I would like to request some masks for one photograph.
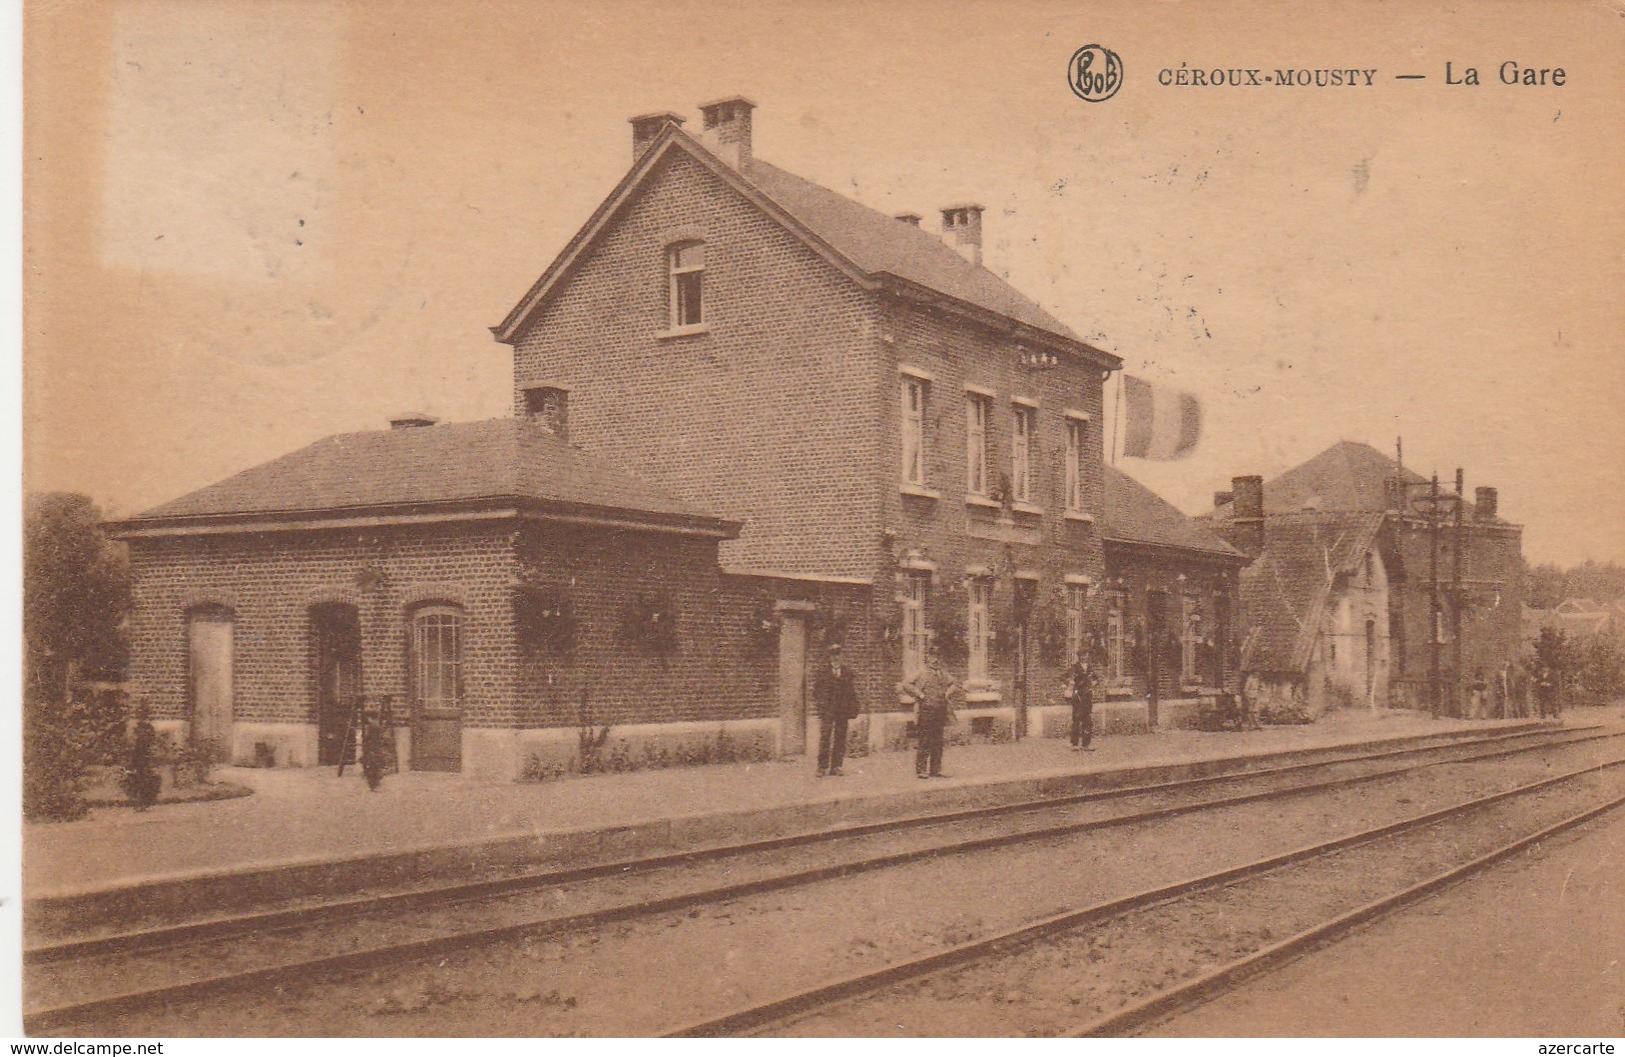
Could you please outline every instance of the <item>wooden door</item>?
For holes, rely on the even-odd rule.
[[[352,715],[362,692],[359,614],[353,605],[318,606],[312,611],[318,732],[318,764],[323,765],[354,763],[356,758],[356,735],[352,727]],[[347,745],[345,736],[348,731],[351,735]]]
[[[233,664],[233,614],[220,606],[193,610],[188,618],[188,639],[191,740],[215,762],[229,762],[232,748],[233,702],[232,668]]]
[[[779,695],[781,726],[781,755],[800,755],[806,752],[807,737],[806,676],[806,621],[801,613],[788,611],[781,614],[780,628]]]
[[[441,771],[461,771],[461,722],[463,711],[463,687],[462,664],[464,620],[461,609],[449,606],[432,606],[419,610],[413,618],[411,642],[412,666],[412,693],[411,764],[414,770]]]

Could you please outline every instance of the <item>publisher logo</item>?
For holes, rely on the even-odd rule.
[[[1068,82],[1073,94],[1088,102],[1102,102],[1116,94],[1123,80],[1123,64],[1116,53],[1098,44],[1091,44],[1078,49],[1071,58],[1068,71]]]

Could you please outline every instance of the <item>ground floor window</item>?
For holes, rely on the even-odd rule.
[[[462,611],[456,607],[435,605],[416,610],[412,619],[411,649],[412,687],[414,703],[430,709],[454,709],[462,707],[462,646],[464,622]]]
[[[1120,590],[1108,593],[1107,602],[1106,647],[1106,677],[1110,683],[1122,683],[1126,678],[1124,658],[1125,650],[1125,628],[1124,595]]]
[[[967,632],[969,660],[967,678],[974,682],[986,682],[988,678],[988,665],[989,643],[991,636],[989,608],[991,581],[982,577],[973,577],[969,582]]]
[[[1087,648],[1085,640],[1085,607],[1088,588],[1086,584],[1067,583],[1065,589],[1067,660],[1069,664],[1076,660]]]
[[[926,620],[925,607],[929,578],[926,573],[912,572],[904,575],[901,595],[899,601],[901,608],[901,632],[904,679],[911,679],[923,669],[927,644],[929,640],[929,631]]]

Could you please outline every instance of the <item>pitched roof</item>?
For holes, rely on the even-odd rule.
[[[1264,483],[1264,511],[1266,515],[1297,513],[1310,509],[1328,512],[1381,512],[1387,509],[1386,483],[1400,470],[1398,462],[1364,443],[1341,441],[1303,463]],[[1429,479],[1409,469],[1402,471],[1407,484],[1427,484]],[[1233,503],[1215,507],[1212,517],[1226,519],[1231,518]],[[1474,506],[1469,500],[1463,510],[1468,518],[1474,517]],[[1441,481],[1441,495],[1454,495],[1454,491]]]
[[[313,516],[389,511],[395,513],[440,512],[473,506],[505,505],[578,516],[620,514],[701,531],[736,532],[738,525],[712,516],[564,442],[535,423],[520,417],[335,435],[151,509],[118,525],[122,531],[175,522],[284,518],[303,521]]]
[[[1265,550],[1241,575],[1241,595],[1249,630],[1242,646],[1242,667],[1247,670],[1298,671],[1305,668],[1331,592],[1339,575],[1356,572],[1385,520],[1381,513],[1343,513],[1301,512],[1270,518]]]
[[[683,150],[723,181],[746,196],[854,278],[876,288],[891,284],[907,291],[922,290],[1047,335],[1110,366],[1120,366],[1120,358],[1091,347],[1063,323],[988,269],[970,262],[935,235],[753,157],[736,170],[674,124],[664,128],[615,189],[502,322],[491,329],[500,341],[512,342],[558,282],[670,151]]]
[[[1098,529],[1103,539],[1114,542],[1177,548],[1235,560],[1238,564],[1246,560],[1240,553],[1137,481],[1109,464],[1104,469],[1103,503]]]
[[[741,169],[747,180],[861,270],[873,276],[888,274],[1075,342],[1083,341],[1070,328],[988,269],[971,262],[931,232],[888,215],[753,157]]]

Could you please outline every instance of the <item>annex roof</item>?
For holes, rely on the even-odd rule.
[[[1374,547],[1384,520],[1383,513],[1299,512],[1270,518],[1263,553],[1241,573],[1241,597],[1250,627],[1242,648],[1242,667],[1247,670],[1300,671],[1306,666],[1331,593],[1339,577],[1359,570],[1365,554]]]
[[[684,151],[858,281],[875,288],[891,285],[907,292],[923,291],[1015,324],[1086,353],[1115,369],[1120,358],[1089,346],[1066,325],[991,271],[966,259],[933,234],[751,156],[735,169],[674,124],[663,130],[600,207],[493,333],[499,341],[512,342],[560,281],[671,151]]]
[[[737,534],[739,524],[710,515],[559,439],[536,423],[521,417],[338,434],[163,504],[115,525],[121,533],[209,524],[284,521],[294,526],[333,515],[416,515],[430,518],[473,509],[514,509],[569,519],[639,524],[729,536]]]
[[[1103,539],[1109,542],[1174,548],[1232,560],[1239,565],[1246,558],[1224,541],[1178,510],[1142,484],[1109,464],[1103,468],[1103,499],[1101,515],[1097,527]]]

